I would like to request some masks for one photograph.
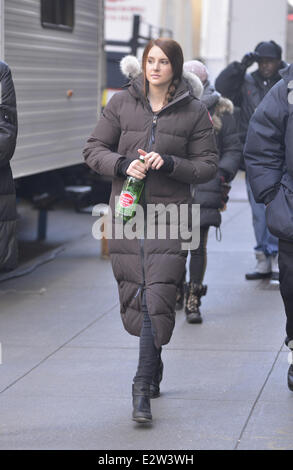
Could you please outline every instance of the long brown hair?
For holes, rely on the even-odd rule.
[[[166,104],[172,100],[182,76],[184,59],[182,50],[180,45],[175,40],[168,38],[160,38],[156,39],[153,39],[149,41],[144,50],[142,60],[142,67],[144,78],[144,91],[145,97],[147,97],[149,84],[146,75],[146,65],[147,59],[149,52],[152,47],[157,46],[163,51],[170,61],[172,68],[173,74],[173,78],[165,97],[164,104]]]

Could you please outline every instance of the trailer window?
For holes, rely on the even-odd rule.
[[[43,27],[46,28],[60,29],[68,31],[72,31],[74,24],[74,0],[41,0],[41,22]]]

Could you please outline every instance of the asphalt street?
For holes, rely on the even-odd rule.
[[[245,274],[254,267],[254,241],[250,209],[246,197],[243,174],[239,173],[233,185],[227,211],[223,215],[222,240],[217,242],[214,228],[210,230],[208,245],[208,266],[206,276],[208,295],[202,299],[203,324],[188,325],[183,311],[177,313],[174,334],[169,344],[163,347],[164,375],[161,387],[161,397],[152,400],[153,424],[139,425],[131,420],[131,386],[138,359],[138,338],[129,335],[123,328],[119,313],[118,292],[109,261],[101,258],[101,243],[92,237],[91,231],[94,218],[89,214],[78,214],[66,207],[50,212],[48,237],[46,248],[52,254],[30,269],[32,260],[21,266],[18,277],[0,281],[0,340],[2,347],[2,363],[0,367],[0,449],[91,449],[96,450],[133,449],[166,450],[293,449],[293,393],[287,389],[288,352],[284,344],[285,315],[278,288],[271,287],[267,281],[245,281]],[[19,207],[23,233],[31,244],[31,225],[36,214],[26,205]]]

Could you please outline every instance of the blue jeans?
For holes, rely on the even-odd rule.
[[[256,203],[254,198],[250,184],[246,176],[246,182],[248,197],[252,212],[253,224],[254,231],[257,245],[256,244],[255,250],[264,252],[266,256],[274,255],[278,253],[278,240],[275,236],[270,233],[267,227],[265,215],[265,205],[261,203]]]

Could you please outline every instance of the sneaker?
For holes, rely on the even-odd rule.
[[[259,251],[256,251],[255,254],[257,262],[256,264],[255,271],[252,272],[245,275],[246,280],[254,280],[270,278],[272,273],[271,258],[272,257],[266,256],[263,252]]]
[[[270,284],[275,285],[279,285],[279,273],[278,258],[278,254],[271,256],[272,275],[271,277]]]

